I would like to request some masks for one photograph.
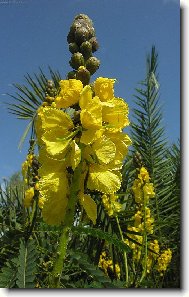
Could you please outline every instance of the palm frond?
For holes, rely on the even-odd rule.
[[[12,85],[16,88],[16,93],[15,95],[11,94],[7,94],[14,100],[15,103],[8,103],[8,108],[9,112],[15,115],[20,119],[24,119],[28,120],[29,119],[33,121],[35,117],[36,113],[36,111],[41,104],[42,104],[45,99],[45,95],[48,79],[52,80],[54,83],[56,89],[58,90],[59,86],[59,82],[61,78],[60,73],[57,71],[53,71],[49,66],[49,78],[44,73],[40,67],[39,70],[39,74],[34,74],[34,78],[29,74],[28,73],[24,76],[26,83],[26,85],[21,85],[16,83]]]

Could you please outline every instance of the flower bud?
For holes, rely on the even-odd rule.
[[[73,43],[75,40],[75,34],[74,33],[70,31],[67,36],[67,42],[69,43]]]
[[[76,78],[82,82],[84,86],[88,84],[89,84],[90,78],[90,73],[84,66],[80,66],[77,72],[76,77]]]
[[[87,28],[85,27],[80,27],[82,28],[78,28],[75,33],[75,42],[79,45],[83,42],[88,40],[89,38],[89,32]]]
[[[67,79],[76,79],[76,71],[70,71],[67,75]]]
[[[79,49],[78,45],[74,42],[73,42],[69,44],[69,51],[73,54],[79,51]]]
[[[92,55],[92,46],[90,42],[88,41],[86,41],[82,43],[80,47],[80,50],[84,57],[87,58],[91,57]]]
[[[69,60],[70,65],[72,68],[77,70],[79,67],[84,65],[84,58],[82,54],[78,52],[76,54],[75,52],[72,56],[70,62]]]
[[[87,71],[88,69],[91,75],[95,73],[96,72],[100,65],[100,60],[99,60],[95,57],[91,57],[87,60],[86,65]]]
[[[96,37],[92,37],[89,41],[91,44],[92,48],[92,52],[94,52],[98,50],[99,46],[98,42]]]

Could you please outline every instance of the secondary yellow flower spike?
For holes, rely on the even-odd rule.
[[[128,106],[123,99],[114,97],[114,79],[105,78],[99,77],[94,83],[94,88],[89,85],[83,86],[81,81],[74,79],[64,80],[60,81],[60,91],[54,99],[56,106],[42,107],[39,108],[35,126],[40,148],[39,160],[42,165],[39,171],[41,178],[39,182],[40,204],[45,221],[50,224],[59,224],[63,222],[69,197],[69,190],[71,178],[69,168],[74,172],[81,162],[85,164],[80,184],[81,188],[78,195],[78,201],[94,224],[96,223],[97,207],[95,202],[89,194],[89,190],[95,190],[105,195],[109,195],[112,204],[113,210],[109,210],[109,215],[120,210],[119,202],[112,198],[121,187],[122,176],[120,171],[131,141],[128,135],[123,133],[123,129],[129,124],[128,115]],[[76,112],[71,117],[65,112],[68,107],[75,108]],[[149,189],[145,190],[149,193]]]

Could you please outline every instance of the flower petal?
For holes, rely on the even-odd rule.
[[[104,131],[103,129],[95,130],[97,129],[88,129],[90,130],[83,131],[82,134],[80,141],[82,143],[86,145],[93,143],[93,142],[101,137]]]
[[[61,80],[59,84],[60,84],[60,91],[59,95],[55,98],[56,106],[58,108],[67,108],[77,103],[78,103],[80,96],[80,92],[81,92],[83,88],[83,84],[82,83],[80,80],[72,79],[68,79],[70,80]]]
[[[92,101],[92,91],[90,86],[88,85],[86,85],[83,89],[80,96],[79,105],[81,109],[86,109],[86,108]]]
[[[106,103],[107,102],[102,102],[102,121],[106,123],[107,127],[114,129],[118,131],[126,126],[130,125],[129,124],[128,115],[128,106],[126,102],[123,99],[119,98],[115,98],[111,101]]]
[[[52,156],[54,156],[61,155],[62,159],[64,157],[69,146],[69,145],[73,139],[69,138],[70,133],[66,133],[66,132],[62,127],[58,127],[58,128],[45,132],[43,136],[42,135],[42,140],[44,143],[46,147],[47,153]]]
[[[111,79],[102,77],[98,77],[100,78],[97,78],[94,84],[95,95],[99,96],[99,97],[101,101],[107,101],[112,99],[114,95],[114,89],[113,89],[115,81],[116,81],[115,79]]]
[[[91,197],[91,196],[86,194],[80,193],[79,197],[80,199],[80,203],[83,207],[85,209],[86,213],[90,220],[91,219],[94,225],[95,223],[96,225],[97,211],[97,206],[95,202]]]
[[[107,137],[103,136],[103,137],[93,143],[92,147],[100,163],[108,164],[109,163],[114,159],[116,151],[116,147],[114,143],[109,139]]]
[[[65,171],[61,172],[50,173],[45,176],[43,176],[41,180],[39,182],[39,188],[40,196],[44,201],[43,205],[42,214],[43,218],[46,223],[55,225],[59,224],[63,222],[67,204],[68,200],[67,196],[69,192],[68,181]]]
[[[89,169],[89,176],[87,186],[90,190],[95,190],[99,191],[103,193],[111,194],[116,192],[116,191],[120,189],[121,185],[121,175],[119,171],[114,171],[108,170],[108,168],[109,167],[100,165],[94,164],[92,164]]]

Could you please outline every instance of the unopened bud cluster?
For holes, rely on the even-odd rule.
[[[56,94],[57,96],[57,91],[55,87],[54,82],[52,80],[48,80],[46,85],[45,98],[44,103],[43,101],[43,106],[51,106],[54,101]]]
[[[24,204],[25,207],[29,207],[32,206],[34,199],[37,199],[38,197],[38,180],[39,182],[38,170],[40,165],[38,160],[34,153],[34,146],[35,142],[34,139],[31,139],[30,142],[30,146],[26,160],[23,162],[22,167],[22,173],[25,184],[27,186],[27,190],[25,191]],[[38,199],[38,205],[41,206],[40,202]]]
[[[68,73],[68,79],[73,79],[73,78],[81,80],[84,85],[88,84],[90,80],[90,76],[94,74],[100,66],[100,62],[97,58],[92,55],[99,48],[98,42],[95,35],[95,31],[92,22],[88,16],[83,14],[78,14],[75,18],[70,28],[67,38],[69,45],[69,51],[73,54],[69,62],[71,67],[75,70]]]

